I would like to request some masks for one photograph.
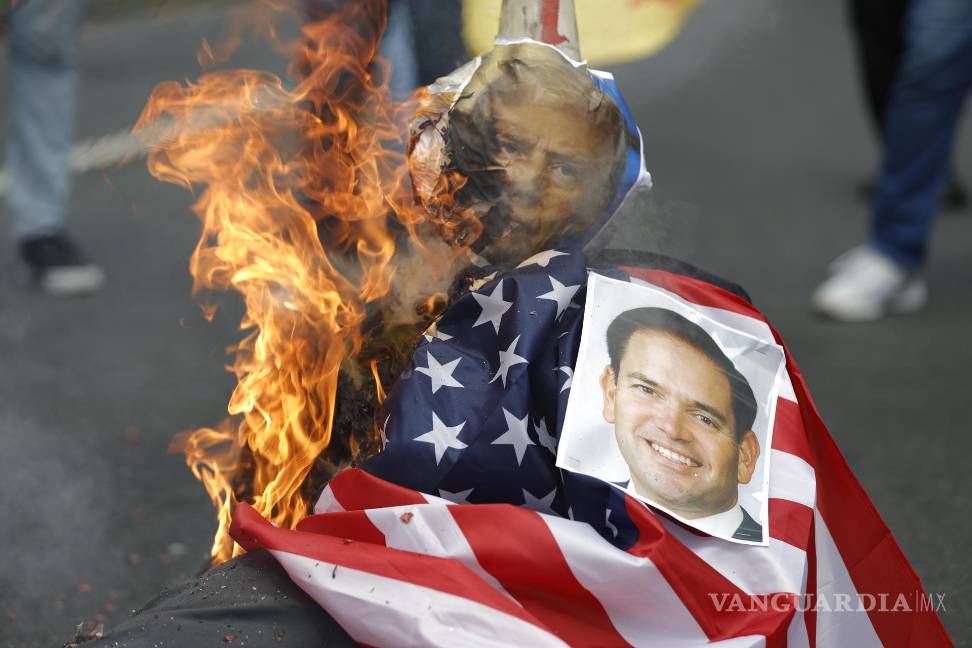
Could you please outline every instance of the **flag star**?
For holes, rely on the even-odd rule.
[[[415,371],[429,376],[431,381],[432,393],[436,393],[440,387],[456,387],[463,388],[464,386],[456,379],[452,375],[462,358],[457,358],[451,362],[444,364],[439,363],[429,350],[427,353],[427,367],[416,367]]]
[[[505,280],[500,280],[489,296],[478,293],[472,293],[473,297],[482,309],[481,313],[472,327],[473,328],[488,322],[492,324],[498,335],[502,318],[512,305],[512,302],[505,301],[503,298],[503,285]]]
[[[605,522],[607,527],[611,530],[613,537],[617,537],[619,532],[617,527],[610,521],[610,516],[612,511],[609,507],[605,512]]]
[[[565,382],[562,386],[559,393],[561,393],[570,388],[572,384],[573,373],[573,369],[568,366],[562,366],[557,368],[557,370],[561,371],[567,376],[567,380]]]
[[[490,381],[490,383],[494,382],[501,377],[503,385],[505,388],[508,372],[513,366],[527,363],[526,359],[520,356],[515,353],[515,348],[521,336],[517,336],[505,351],[499,350],[500,365],[495,376]]]
[[[471,488],[467,490],[456,492],[451,492],[441,489],[438,490],[439,496],[444,499],[456,504],[469,504],[468,499],[474,489]]]
[[[557,310],[556,319],[559,319],[570,303],[570,301],[574,295],[579,289],[581,285],[567,286],[563,285],[552,276],[549,276],[552,290],[546,293],[539,295],[537,299],[543,299],[553,301],[557,304]]]
[[[426,330],[423,335],[428,342],[430,342],[434,339],[445,341],[453,338],[453,336],[438,330],[438,322],[433,322]]]
[[[450,448],[462,450],[468,446],[466,444],[458,440],[458,435],[464,426],[465,421],[455,426],[448,426],[443,423],[433,411],[432,418],[432,429],[428,432],[415,438],[414,441],[429,443],[434,445],[435,457],[437,466],[439,464],[446,450]]]
[[[540,498],[535,497],[525,489],[521,489],[524,497],[524,503],[522,506],[541,513],[555,514],[551,507],[556,494],[556,487],[550,493]]]
[[[389,442],[386,433],[387,426],[390,419],[390,415],[388,415],[385,421],[379,430],[380,436],[382,443],[382,447],[386,446]]]
[[[525,453],[527,445],[535,445],[528,435],[527,430],[529,414],[521,419],[515,416],[504,408],[503,413],[506,420],[507,427],[507,431],[495,440],[490,443],[494,445],[499,444],[512,445],[515,453],[518,465],[522,464],[523,457]]]
[[[533,426],[537,434],[540,445],[548,449],[552,454],[557,455],[557,440],[548,432],[545,420],[541,418],[538,423]]]
[[[531,265],[537,265],[541,267],[547,267],[552,259],[559,256],[566,256],[569,254],[555,250],[547,250],[538,253],[530,257],[519,264],[516,268],[522,268]]]

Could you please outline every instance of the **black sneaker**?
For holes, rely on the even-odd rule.
[[[103,285],[105,278],[104,273],[100,267],[86,260],[78,246],[63,233],[26,239],[19,244],[21,257],[30,268],[37,285],[45,292],[52,295],[65,296],[77,295],[96,291]]]

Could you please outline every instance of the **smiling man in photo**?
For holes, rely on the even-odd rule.
[[[763,541],[762,526],[739,505],[738,487],[751,481],[761,449],[752,427],[758,407],[750,384],[710,336],[701,327],[669,309],[645,307],[622,312],[607,328],[607,341],[610,363],[600,376],[604,419],[614,426],[615,437],[630,474],[630,481],[622,485],[640,496],[671,511],[711,535],[755,542]]]

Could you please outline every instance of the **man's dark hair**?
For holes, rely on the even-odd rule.
[[[687,342],[703,353],[723,371],[730,383],[734,423],[737,442],[745,432],[751,430],[758,409],[753,391],[746,379],[706,331],[686,318],[670,310],[656,307],[643,307],[623,312],[609,325],[606,336],[610,363],[616,380],[618,379],[621,361],[631,336],[642,330],[652,330],[667,334]]]

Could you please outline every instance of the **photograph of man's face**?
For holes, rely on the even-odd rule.
[[[774,418],[785,378],[785,355],[768,328],[735,312],[694,304],[662,287],[643,282],[619,280],[592,272],[589,276],[582,332],[558,442],[557,467],[597,479],[664,514],[667,525],[690,526],[713,537],[741,543],[766,545],[768,535],[769,475]]]
[[[521,44],[498,47],[486,55],[452,110],[447,140],[453,166],[467,181],[456,197],[459,205],[477,211],[484,230],[476,249],[492,260],[528,254],[548,246],[563,236],[582,231],[610,206],[624,165],[628,142],[621,112],[608,96],[596,89],[586,68],[574,66],[551,48],[539,45]]]
[[[610,361],[600,376],[605,421],[614,426],[614,436],[631,475],[629,485],[637,494],[690,520],[731,512],[739,505],[738,485],[751,482],[761,448],[752,427],[757,408],[751,387],[704,329],[673,311],[657,308],[639,308],[622,313],[608,326],[607,339]],[[739,509],[736,516],[741,525],[753,517]]]

